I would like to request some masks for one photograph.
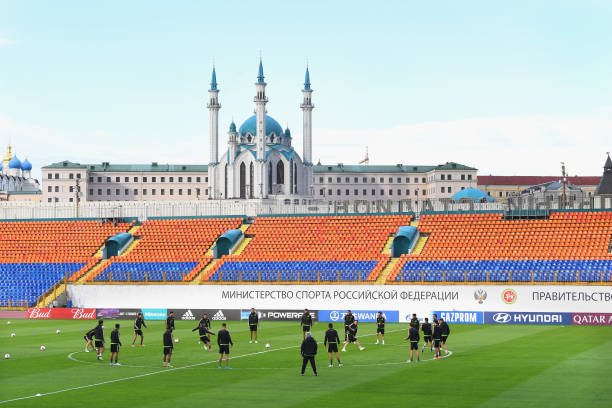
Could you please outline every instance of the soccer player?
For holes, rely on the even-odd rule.
[[[134,322],[134,336],[133,341],[131,346],[134,347],[137,336],[140,336],[141,340],[140,342],[140,346],[142,347],[145,345],[143,344],[144,338],[142,330],[143,325],[146,329],[147,328],[146,324],[145,324],[143,316],[141,312],[139,312]]]
[[[436,314],[433,314],[432,319],[433,317],[433,321],[434,323],[439,321],[438,320],[438,319]]]
[[[173,311],[170,311],[168,314],[166,321],[166,326],[167,330],[169,327],[171,330],[175,330],[174,315]]]
[[[379,343],[379,334],[381,335],[382,339],[382,345],[386,344],[385,343],[385,326],[386,320],[384,316],[382,314],[379,310],[376,322],[377,323],[376,342],[377,346]]]
[[[348,338],[348,326],[354,322],[355,320],[354,316],[351,311],[352,310],[348,310],[347,313],[344,318],[344,324],[345,340],[349,339]]]
[[[346,351],[346,347],[351,343],[355,343],[359,348],[359,350],[363,350],[366,348],[361,346],[356,336],[358,329],[358,320],[355,320],[348,326],[347,331],[347,338],[345,342],[344,346],[342,350],[344,352]]]
[[[257,345],[258,341],[257,341],[258,319],[258,314],[256,313],[254,308],[251,308],[251,312],[248,317],[248,320],[250,332],[250,339],[249,343],[253,343],[253,334],[254,336],[254,341]]]
[[[418,332],[420,325],[420,323],[418,319],[416,314],[414,312],[412,315],[412,320],[411,318],[410,325],[411,327],[415,327],[417,330]]]
[[[204,324],[205,327],[210,330],[211,328],[211,322],[209,318],[208,318],[206,313],[204,313],[202,319],[200,319],[200,324]]]
[[[92,346],[92,348],[94,347],[92,341],[94,336],[95,330],[95,328],[90,330],[84,335],[85,342],[86,340],[85,352],[89,352],[89,346]]]
[[[441,330],[440,327],[439,322],[438,320],[434,320],[433,337],[433,343],[435,351],[435,355],[434,359],[438,359],[441,358],[440,353]]]
[[[164,352],[163,359],[163,367],[173,367],[170,365],[173,348],[173,343],[172,328],[166,326],[166,330],[163,335],[163,349],[164,347],[163,354]]]
[[[230,333],[227,329],[226,323],[222,323],[222,328],[217,335],[217,339],[219,350],[219,356],[218,369],[222,369],[222,361],[225,353],[225,361],[226,369],[231,369],[229,362],[230,346],[234,347],[233,344]]]
[[[416,326],[411,324],[409,331],[409,336],[405,340],[410,340],[410,360],[406,361],[409,363],[413,363],[413,354],[416,349],[417,363],[420,359],[418,346],[418,342],[420,339],[419,330]]]
[[[326,346],[328,350],[329,356],[330,361],[329,368],[333,368],[333,362],[332,353],[334,353],[339,367],[343,366],[338,355],[338,345],[340,342],[339,336],[337,332],[333,327],[332,323],[328,323],[328,329],[325,334],[324,342],[324,346]]]
[[[306,332],[305,337],[302,343],[300,352],[303,359],[301,373],[302,376],[304,376],[306,365],[310,362],[315,376],[319,376],[318,375],[316,367],[315,358],[317,351],[318,346],[314,338],[312,337],[311,332]]]
[[[303,338],[304,340],[306,337],[306,333],[309,332],[312,326],[313,322],[312,317],[310,314],[308,309],[304,309],[304,312],[301,318],[301,322],[300,325],[302,326]]]
[[[210,339],[207,334],[215,335],[215,333],[211,331],[206,327],[205,323],[201,320],[196,328],[192,329],[192,332],[199,330],[199,335],[200,343],[201,341],[204,345],[204,350],[207,350],[212,351],[212,344]]]
[[[424,343],[422,351],[423,353],[428,343],[431,351],[433,350],[432,345],[432,327],[430,322],[429,324],[429,319],[425,318],[423,323],[421,327],[422,327]]]
[[[450,329],[448,325],[444,320],[444,319],[440,318],[441,339],[441,345],[443,346],[445,353],[445,355],[448,355],[448,352],[446,344],[447,339],[450,334]]]
[[[110,365],[114,365],[116,366],[120,365],[118,362],[118,358],[119,346],[122,346],[119,335],[120,324],[115,324],[115,329],[111,333],[111,337],[110,360]],[[113,355],[114,357],[114,364],[113,361]]]
[[[95,343],[94,344],[97,352],[97,356],[98,360],[102,360],[102,354],[104,350],[104,339],[103,324],[103,320],[99,320],[98,325],[93,329],[94,331],[94,339]]]

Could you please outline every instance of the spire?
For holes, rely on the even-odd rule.
[[[311,87],[309,71],[308,64],[306,68],[304,87],[304,90],[311,90],[310,85]]]
[[[610,157],[609,151],[606,156],[608,156],[604,166],[604,171],[601,179],[595,193],[596,196],[601,195],[612,196],[612,160]]]
[[[214,64],[213,66],[211,82],[210,86],[211,84],[210,90],[212,91],[216,91],[218,90],[217,87],[216,72]]]
[[[263,66],[261,56],[260,59],[258,72],[258,76],[257,79],[258,79],[257,83],[264,83],[264,79]]]
[[[610,158],[610,154],[608,151],[607,155],[607,159],[605,163],[604,168],[605,170],[612,171],[612,159]]]

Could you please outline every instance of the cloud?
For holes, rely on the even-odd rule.
[[[560,173],[560,162],[565,162],[571,175],[601,175],[606,151],[612,150],[612,113],[604,116],[599,113],[592,117],[574,118],[539,115],[492,118],[471,118],[445,122],[430,122],[373,130],[347,129],[326,129],[316,133],[313,143],[315,147],[314,158],[326,163],[342,162],[346,164],[357,163],[365,155],[365,146],[369,147],[371,164],[439,164],[450,160],[478,168],[480,174],[519,175],[552,175]]]
[[[14,44],[14,41],[1,37],[0,38],[0,47],[8,45]]]

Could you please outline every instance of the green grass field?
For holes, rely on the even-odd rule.
[[[0,320],[0,352],[12,357],[0,360],[0,405],[19,407],[185,407],[223,404],[228,407],[283,407],[344,406],[359,407],[394,406],[479,407],[612,407],[612,327],[561,326],[508,326],[452,325],[448,346],[454,354],[441,360],[431,360],[432,353],[426,351],[422,363],[406,365],[409,349],[406,341],[407,324],[388,324],[386,346],[375,346],[374,324],[360,324],[359,338],[367,348],[361,352],[351,345],[347,353],[340,353],[345,367],[328,368],[328,356],[321,343],[317,360],[320,377],[314,377],[309,367],[304,378],[299,375],[301,334],[297,323],[264,322],[261,326],[259,344],[249,344],[246,322],[227,322],[235,343],[230,362],[233,370],[217,370],[217,352],[205,352],[192,329],[197,323],[177,321],[175,336],[180,339],[173,356],[173,369],[162,368],[162,322],[149,322],[145,334],[145,347],[130,348],[132,338],[131,321],[121,321],[123,347],[120,353],[120,367],[109,366],[107,349],[103,361],[97,361],[95,353],[84,353],[83,332],[94,326],[95,321],[50,321]],[[318,322],[313,332],[315,339],[322,341],[326,324]],[[117,321],[106,321],[105,339],[110,342],[110,327]],[[219,330],[220,322],[213,322],[213,330]],[[264,343],[270,343],[272,347],[267,352]]]

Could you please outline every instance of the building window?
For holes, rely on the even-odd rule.
[[[401,191],[399,188],[397,191],[397,195],[400,196],[401,195]]]
[[[358,183],[358,177],[354,177],[354,183]]]
[[[422,179],[422,183],[426,183],[426,179],[424,176]]]
[[[124,194],[125,192],[125,196],[129,196],[129,189],[125,189]]]
[[[143,177],[143,183],[146,183],[147,181],[147,177]]]
[[[345,177],[345,181],[346,183],[350,183],[350,177]]]
[[[97,192],[98,195],[102,195],[102,189],[98,189]]]
[[[196,182],[200,183],[201,181],[201,177],[196,177]]]
[[[183,177],[178,177],[178,182],[182,182],[181,183],[183,182]]]
[[[49,204],[50,203],[52,202],[52,198],[49,197],[48,200]]]
[[[59,192],[59,187],[57,186],[55,186],[55,192]]]
[[[151,191],[151,195],[156,195],[156,189],[152,189]]]
[[[358,189],[354,189],[354,195],[357,196],[358,196]]]
[[[441,193],[445,193],[445,187],[441,187]]]
[[[152,182],[155,183],[156,181],[156,177],[152,177]]]
[[[57,197],[55,197],[54,200],[55,202],[59,202],[59,198]]]
[[[389,182],[389,183],[393,183],[393,178],[391,177],[388,178]]]
[[[111,177],[106,177],[106,182],[109,183],[111,182]]]
[[[337,189],[337,195],[340,196],[341,196],[341,190],[339,189]]]
[[[367,177],[363,177],[362,180],[363,183],[367,183]]]
[[[106,193],[109,197],[111,194],[111,190],[109,189],[107,189]]]
[[[452,174],[450,174],[447,176],[447,180],[450,180],[448,181],[452,180]]]
[[[48,173],[48,179],[52,179],[53,178],[52,173]]]
[[[501,190],[499,193],[499,197],[502,197],[502,193]]]
[[[381,189],[380,191],[380,195],[383,196],[384,196],[384,190]]]
[[[52,186],[48,186],[48,192],[52,192]]]
[[[136,184],[138,181],[138,177],[134,177],[133,179]]]
[[[94,190],[93,189],[89,189],[89,195],[93,195],[94,194]]]
[[[465,180],[465,174],[461,174],[461,180]]]
[[[89,177],[89,182],[94,182],[94,177],[92,176]],[[49,178],[51,178],[50,176]]]
[[[69,202],[73,202],[73,197],[70,197],[69,200]]]
[[[69,179],[74,179],[74,174],[73,173],[69,173]]]
[[[165,189],[161,189],[160,191],[161,195],[165,195]]]
[[[396,183],[397,181],[397,183],[401,183],[401,177],[397,177]]]
[[[173,195],[174,194],[174,190],[172,189],[170,189],[169,192],[170,195]]]
[[[319,183],[321,183],[322,185],[324,178],[323,177],[319,177]]]
[[[441,180],[445,180],[445,176],[443,173],[441,176]]]
[[[341,177],[337,177],[336,180],[337,183],[341,183]]]
[[[125,183],[129,182],[129,177],[124,177],[124,182],[127,182]]]
[[[182,189],[178,189],[178,195],[182,195]]]
[[[332,194],[332,189],[328,189],[328,196],[332,196],[333,192]]]
[[[165,182],[165,177],[161,177],[160,179],[162,183]]]
[[[332,183],[332,177],[328,177],[328,183]]]
[[[389,196],[392,196],[393,194],[393,190],[391,189],[389,189]]]
[[[119,183],[120,182],[120,178],[118,175],[115,179],[115,182]]]
[[[350,195],[350,190],[348,189],[346,189],[345,192],[347,196]]]
[[[116,189],[115,192],[115,193],[118,197],[120,194],[120,189]]]
[[[375,183],[375,177],[371,177],[371,183]]]
[[[100,183],[102,182],[102,177],[97,177],[97,182]]]
[[[59,179],[59,173],[55,173],[55,179]]]
[[[173,177],[169,177],[169,181],[170,183],[174,182],[174,178]]]
[[[374,189],[372,189],[372,196],[375,196],[376,192],[376,190]]]
[[[417,188],[414,193],[415,196],[418,196],[419,191]]]
[[[69,186],[69,192],[71,192],[72,193],[74,189],[74,187],[73,186]]]
[[[321,197],[322,196],[324,195],[324,189],[320,189],[319,193]]]
[[[192,190],[191,189],[187,189],[187,193],[188,195],[192,195]]]
[[[187,182],[192,182],[192,177],[187,177]]]
[[[208,195],[208,189],[205,189],[205,195]]]
[[[147,195],[147,189],[143,189],[142,192],[143,195]]]
[[[199,197],[200,193],[200,188],[197,188],[196,191],[196,195],[198,195]]]
[[[452,192],[452,188],[450,187],[451,186],[447,187],[447,192],[450,193]]]
[[[368,190],[364,189],[361,191],[363,192],[363,196],[367,196],[367,191]]]
[[[472,180],[472,175],[470,175],[472,174],[468,175],[468,180]]]
[[[379,180],[380,183],[384,183],[384,178],[382,177],[380,177]]]
[[[408,196],[410,195],[410,190],[408,189],[405,190],[405,195]]]

